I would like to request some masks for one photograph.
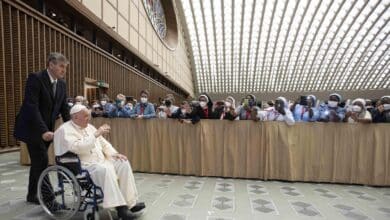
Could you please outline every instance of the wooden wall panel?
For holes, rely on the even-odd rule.
[[[46,68],[46,58],[49,53],[54,51],[63,53],[70,61],[65,79],[67,82],[68,96],[84,95],[84,81],[86,77],[98,80],[102,80],[109,84],[108,94],[112,99],[119,93],[139,99],[139,92],[144,89],[148,89],[151,94],[150,101],[157,102],[158,97],[164,97],[166,93],[174,93],[177,103],[184,98],[157,82],[146,78],[137,70],[79,36],[32,9],[9,0],[0,0],[0,123],[0,152],[19,144],[13,137],[13,130],[16,116],[20,108],[24,95],[25,84],[28,73],[36,72]]]

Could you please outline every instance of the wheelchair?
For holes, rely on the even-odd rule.
[[[84,219],[91,220],[99,220],[98,205],[103,202],[104,195],[101,187],[95,185],[90,176],[89,172],[81,168],[80,158],[75,154],[71,152],[68,152],[55,158],[56,165],[50,166],[43,171],[38,181],[38,186],[37,195],[40,204],[46,213],[53,219],[67,220],[71,218],[79,211],[84,213]]]

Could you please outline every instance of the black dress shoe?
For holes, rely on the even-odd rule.
[[[31,198],[31,196],[27,196],[27,202],[32,203],[38,205],[40,205],[38,198],[36,196],[32,196]]]
[[[144,202],[138,202],[140,203],[136,203],[130,210],[131,212],[135,214],[141,212],[142,210],[146,208],[146,206]]]

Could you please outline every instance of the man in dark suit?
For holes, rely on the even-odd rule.
[[[49,54],[47,62],[47,69],[40,72],[28,74],[25,90],[25,96],[20,111],[16,118],[14,137],[26,143],[31,161],[27,201],[34,203],[39,204],[37,197],[37,184],[39,177],[42,172],[48,165],[48,148],[53,139],[55,122],[60,113],[64,122],[70,120],[69,111],[69,107],[67,102],[66,85],[64,78],[68,61],[64,55],[55,52]]]

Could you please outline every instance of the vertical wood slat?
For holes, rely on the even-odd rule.
[[[45,68],[46,64],[46,56],[51,52],[56,51],[64,53],[70,61],[70,65],[67,70],[68,72],[66,76],[68,93],[69,96],[82,95],[84,92],[84,79],[86,77],[107,82],[110,86],[109,95],[112,99],[119,93],[134,96],[138,99],[139,91],[150,87],[153,97],[159,97],[158,93],[169,90],[147,80],[134,70],[125,64],[120,62],[112,55],[110,55],[93,45],[87,43],[80,37],[70,34],[71,31],[41,17],[34,15],[20,6],[0,0],[0,120],[0,151],[18,144],[13,137],[13,129],[15,117],[19,110],[23,100],[25,84],[28,73],[36,72]]]
[[[4,19],[5,21],[4,14],[4,10],[5,4],[4,6],[1,0],[0,3],[0,38],[1,36],[0,43],[0,90],[1,88],[0,97],[0,146],[3,147],[7,146],[8,143],[7,138],[7,132],[8,128],[6,119],[7,117],[6,112],[7,114],[5,102],[6,104],[6,86],[5,81],[6,83],[5,74],[6,76],[5,69],[5,55],[4,34]]]

